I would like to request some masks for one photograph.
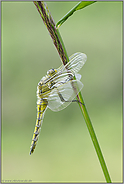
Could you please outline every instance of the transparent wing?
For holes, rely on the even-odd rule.
[[[52,90],[48,98],[48,107],[53,111],[59,111],[67,107],[72,101],[83,87],[82,81],[81,83],[79,80],[71,80],[73,81],[69,81],[63,84],[58,84],[58,86]],[[64,98],[64,102],[63,100]]]
[[[56,73],[52,76],[46,77],[46,80],[43,80],[42,92],[43,90],[44,92],[49,85],[50,91],[48,99],[48,106],[51,110],[56,111],[62,110],[63,109],[68,106],[78,93],[81,89],[82,89],[83,85],[80,81],[81,75],[77,73],[82,67],[86,61],[87,57],[85,54],[81,53],[75,53],[69,58],[70,60],[64,67],[62,64],[62,66],[58,68]],[[77,93],[76,91],[76,94],[72,86],[72,81],[75,88],[76,89],[78,89]],[[76,80],[72,80],[72,78],[75,74],[76,78]],[[65,101],[62,101],[62,99],[60,98],[61,94]],[[64,102],[66,101],[70,101],[68,102]]]
[[[69,79],[69,74],[73,77],[75,75],[77,76],[75,77],[79,80],[80,80],[81,76],[81,75],[76,73],[82,68],[85,63],[87,59],[87,56],[83,53],[77,52],[79,53],[76,53],[71,56],[70,56],[69,60],[71,60],[64,66],[65,65],[60,66],[57,70],[57,73],[54,73],[56,74],[48,78],[44,81],[44,86],[42,87],[46,88],[46,86],[48,83],[52,83],[54,80],[54,83],[58,83],[62,81],[67,81],[68,77]],[[80,75],[80,78],[79,77]]]
[[[69,57],[69,61],[64,67],[63,65],[59,67],[57,71],[61,73],[62,72],[67,72],[67,69],[72,71],[73,73],[77,73],[83,66],[85,63],[87,59],[87,58],[86,54],[78,52],[79,53],[76,53]]]

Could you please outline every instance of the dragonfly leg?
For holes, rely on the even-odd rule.
[[[84,104],[78,100],[72,100],[72,102],[77,102],[85,106],[85,104]]]

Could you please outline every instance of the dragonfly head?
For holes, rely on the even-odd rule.
[[[52,76],[56,74],[57,72],[57,70],[55,69],[49,69],[51,70],[47,71],[47,75],[50,76]]]

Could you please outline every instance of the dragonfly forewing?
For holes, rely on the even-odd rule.
[[[85,63],[87,59],[87,58],[86,54],[78,52],[74,54],[69,57],[69,61],[64,67],[63,65],[58,68],[58,71],[65,72],[63,71],[67,72],[67,70],[71,70],[71,72],[75,73],[79,72],[79,71],[83,66]]]

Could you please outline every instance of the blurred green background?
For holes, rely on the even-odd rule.
[[[54,46],[47,30],[33,2],[2,2],[2,83],[2,159],[2,178],[3,182],[7,181],[14,182],[91,182],[106,182],[88,131],[79,107],[77,103],[73,103],[64,110],[57,112],[53,112],[49,109],[46,111],[38,143],[35,151],[30,157],[29,153],[31,141],[36,119],[36,92],[37,84],[50,68],[58,68],[61,64],[59,56]],[[79,11],[75,12],[59,29],[67,50],[69,56],[76,52],[82,52],[86,53],[88,58],[86,63],[83,67],[80,72],[84,86],[82,90],[82,94],[102,150],[111,178],[113,182],[122,182],[122,2],[97,2]],[[48,2],[47,4],[56,23],[62,17],[78,2]]]

